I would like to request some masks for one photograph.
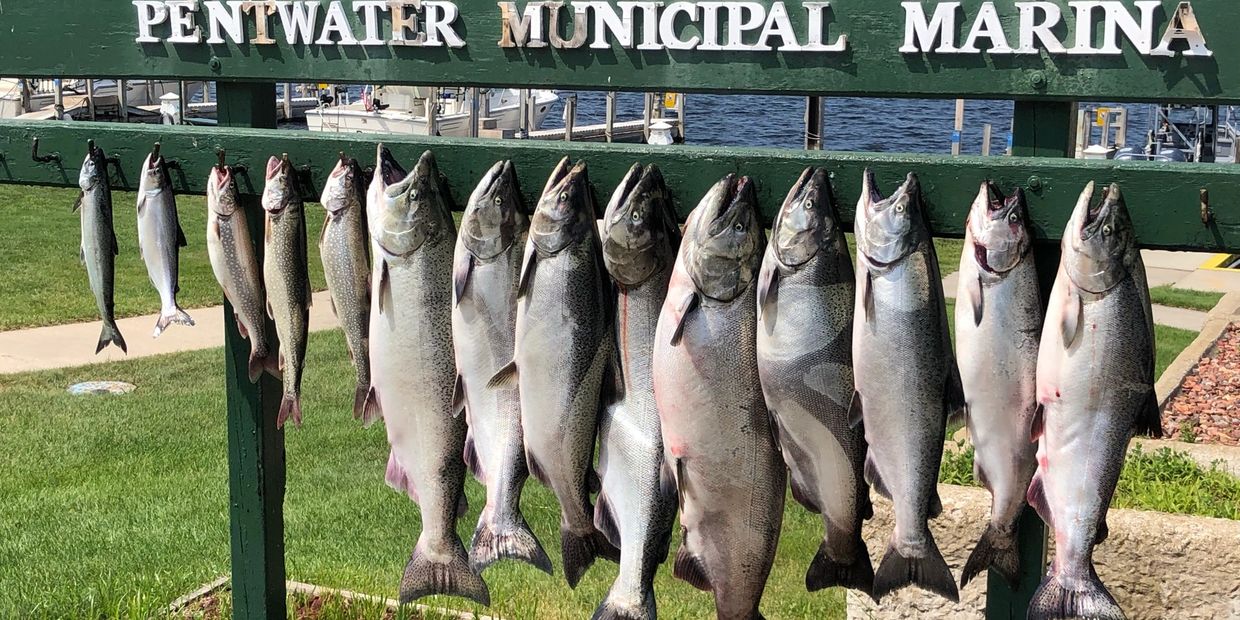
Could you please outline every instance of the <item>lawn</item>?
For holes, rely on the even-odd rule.
[[[220,349],[0,378],[0,433],[9,449],[0,452],[0,568],[0,617],[150,617],[176,597],[229,571],[227,473],[221,353]],[[324,332],[311,337],[304,388],[306,427],[287,434],[288,479],[285,509],[287,563],[289,579],[392,597],[419,527],[415,505],[382,483],[388,450],[381,426],[364,431],[351,419],[352,377],[340,332]],[[520,564],[500,564],[485,573],[495,603],[488,611],[456,598],[427,602],[513,618],[588,618],[615,576],[615,565],[600,561],[575,591],[566,588],[559,566],[553,578]],[[761,609],[768,618],[842,618],[844,597],[837,591],[809,594],[804,590],[804,572],[821,538],[821,521],[790,501],[778,557]],[[661,611],[669,618],[700,618],[712,615],[713,599],[670,576],[670,562],[661,569],[657,585]],[[558,512],[550,492],[531,481],[523,501],[525,513],[552,558],[559,559]],[[122,397],[73,397],[64,388],[78,381],[104,378],[134,382],[138,391]],[[467,541],[482,504],[482,487],[469,482],[470,512],[457,529]]]
[[[0,185],[0,221],[7,232],[5,244],[0,244],[0,291],[0,331],[99,319],[98,313],[79,254],[80,218],[72,209],[79,192],[73,189]],[[114,302],[118,318],[158,312],[160,302],[142,263],[137,242],[135,193],[114,192],[114,226],[118,240]],[[205,243],[207,208],[202,196],[177,196],[178,211],[189,245],[180,252],[180,304],[187,309],[221,304],[222,295],[212,273]],[[325,286],[316,242],[324,219],[321,206],[306,204],[312,286],[321,291]]]
[[[1176,288],[1170,285],[1163,285],[1149,289],[1152,303],[1172,307],[1208,312],[1216,306],[1224,295],[1223,293],[1209,292]]]

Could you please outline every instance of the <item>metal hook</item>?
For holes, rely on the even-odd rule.
[[[1210,203],[1208,189],[1200,189],[1200,205],[1201,221],[1204,226],[1209,226],[1214,217]]]
[[[34,137],[33,139],[31,152],[32,160],[39,163],[61,162],[61,156],[57,151],[49,155],[39,155],[39,137]],[[89,141],[92,146],[94,141]]]

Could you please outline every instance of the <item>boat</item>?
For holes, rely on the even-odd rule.
[[[36,78],[0,78],[0,118],[51,119],[69,117],[85,120],[91,113],[91,100],[93,99],[93,111],[102,116],[117,116],[119,109],[119,86],[122,81],[106,79],[101,80]],[[129,107],[158,106],[163,95],[181,93],[181,82],[173,80],[125,80],[125,102]],[[185,91],[191,93],[202,91],[204,82],[185,82]],[[55,110],[58,99],[57,86],[60,87],[59,100],[64,110]]]
[[[1240,113],[1235,106],[1181,105],[1161,104],[1155,107],[1153,126],[1147,135],[1146,144],[1142,147],[1130,147],[1119,149],[1114,155],[1114,159],[1124,161],[1160,161],[1218,163],[1238,163],[1237,142],[1240,138]]]
[[[357,101],[339,104],[326,103],[305,112],[307,126],[310,131],[344,133],[379,133],[413,135],[436,135],[460,137],[537,130],[559,100],[559,94],[550,90],[442,88],[402,86],[366,86]],[[477,100],[477,130],[470,124],[474,114],[474,92],[486,93]],[[522,109],[528,114],[527,122],[522,122]],[[427,115],[428,103],[435,113]]]

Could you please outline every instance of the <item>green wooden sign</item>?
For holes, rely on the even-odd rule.
[[[7,75],[85,77],[150,77],[247,81],[304,81],[705,91],[754,92],[920,97],[1019,98],[1029,100],[1136,100],[1240,102],[1240,41],[1233,34],[1240,10],[1235,0],[1098,0],[1072,1],[808,0],[496,2],[492,0],[318,0],[229,2],[214,0],[95,0],[86,7],[78,0],[9,0],[0,12],[0,65]]]

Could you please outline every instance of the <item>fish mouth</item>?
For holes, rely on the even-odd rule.
[[[1097,205],[1092,204],[1096,187],[1095,182],[1091,181],[1086,186],[1078,199],[1070,224],[1070,229],[1073,236],[1078,239],[1086,239],[1090,223],[1097,222],[1101,209],[1101,204]]]
[[[565,155],[558,163],[550,175],[544,188],[543,195],[550,193],[566,179],[570,172],[571,167],[569,158]]]
[[[407,172],[399,163],[389,149],[380,143],[377,147],[376,155],[377,169],[376,173],[379,177],[384,185],[390,185],[398,183],[407,176]]]
[[[647,169],[638,163],[631,167],[622,180],[608,208],[607,221],[609,225],[614,226],[622,221],[626,211],[625,207],[629,205],[631,196],[635,193],[636,189],[647,174]]]
[[[884,199],[881,191],[878,185],[875,173],[872,168],[866,168],[863,175],[863,195],[869,202],[869,206],[882,202]]]
[[[285,170],[285,166],[287,163],[287,156],[280,158],[274,156],[270,157],[266,167],[265,179],[269,181],[273,179]]]
[[[491,194],[504,176],[510,173],[515,173],[515,169],[509,160],[497,162],[484,174],[477,187],[476,201]]]
[[[354,169],[356,162],[355,160],[345,158],[341,158],[336,164],[329,176],[330,179],[338,179],[345,176],[349,172]]]
[[[221,191],[228,187],[232,180],[232,171],[228,168],[221,169],[218,167],[213,167],[212,169],[210,182],[217,190]]]
[[[153,172],[162,169],[164,160],[162,156],[158,156],[154,157],[148,156],[147,161],[147,165],[146,170]]]

